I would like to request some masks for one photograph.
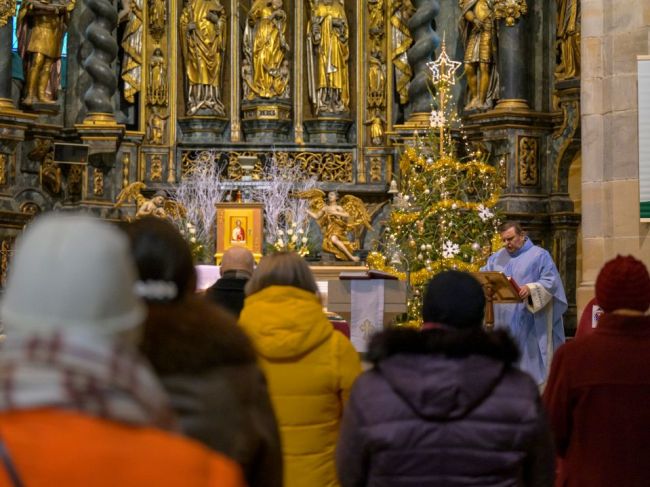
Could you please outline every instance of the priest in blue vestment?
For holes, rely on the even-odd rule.
[[[564,289],[559,273],[549,253],[540,247],[533,244],[517,222],[505,222],[499,229],[504,248],[490,256],[486,265],[480,270],[499,271],[512,278],[519,285],[522,302],[514,304],[494,304],[494,317],[495,327],[508,329],[519,346],[521,353],[520,368],[531,375],[540,387],[545,384],[554,352],[565,340],[562,316],[568,307]]]

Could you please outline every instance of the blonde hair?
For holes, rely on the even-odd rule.
[[[311,270],[305,261],[295,253],[291,252],[281,252],[268,255],[261,259],[251,278],[247,283],[245,287],[245,293],[247,297],[268,287],[274,285],[287,286],[291,286],[318,294],[318,288]]]

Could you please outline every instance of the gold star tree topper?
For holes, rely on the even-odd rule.
[[[441,47],[441,51],[439,57],[435,61],[427,63],[427,65],[431,72],[434,84],[444,83],[450,85],[454,85],[456,81],[455,77],[455,73],[463,63],[450,59],[446,52],[446,46],[444,36]]]

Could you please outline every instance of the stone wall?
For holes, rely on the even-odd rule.
[[[579,312],[593,295],[594,282],[602,265],[617,254],[631,254],[642,259],[650,268],[650,224],[639,222],[638,149],[637,94],[636,56],[650,54],[650,2],[646,0],[582,0],[582,78],[581,83],[582,101],[582,211],[583,255],[581,283],[577,293]]]

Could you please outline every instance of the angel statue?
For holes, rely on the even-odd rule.
[[[371,230],[369,214],[362,200],[352,195],[345,195],[338,204],[338,196],[336,192],[329,192],[325,202],[325,193],[317,188],[296,193],[295,197],[309,200],[310,207],[307,211],[308,215],[317,221],[323,235],[322,251],[334,254],[336,258],[340,260],[359,261],[359,258],[351,253],[359,248],[358,234],[363,226]],[[352,240],[348,239],[350,232],[355,236]]]
[[[162,218],[177,219],[184,218],[186,214],[185,208],[179,203],[168,198],[164,191],[157,191],[152,198],[148,199],[141,194],[141,191],[145,189],[146,185],[141,182],[134,182],[125,187],[118,195],[114,207],[117,208],[126,202],[135,200],[136,204],[136,210],[135,219],[151,216]]]

